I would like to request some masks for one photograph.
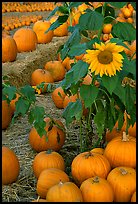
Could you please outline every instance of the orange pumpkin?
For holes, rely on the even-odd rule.
[[[102,148],[100,148],[96,147],[98,148],[94,148],[90,151],[93,153],[94,151],[94,153],[98,153],[103,155],[104,151],[104,149]]]
[[[109,162],[106,157],[101,154],[96,153],[92,152],[85,152],[78,154],[73,160],[71,166],[71,170],[72,176],[76,183],[79,184],[80,184],[85,180],[93,176],[98,176],[104,178],[106,178],[111,169],[110,163]]]
[[[39,176],[41,172],[45,169],[52,168],[56,168],[60,169],[64,171],[65,169],[65,163],[63,157],[58,153],[54,151],[48,150],[47,151],[43,151],[37,154],[34,159],[32,166],[35,177],[38,179]]]
[[[19,29],[14,33],[13,38],[15,41],[17,45],[18,52],[27,52],[32,51],[36,49],[37,43],[38,42],[37,37],[34,31],[30,28],[21,28]]]
[[[131,201],[132,202],[136,202],[136,191],[132,194]]]
[[[7,102],[6,100],[2,100],[2,129],[6,129],[8,127],[11,122],[12,118],[12,111],[11,107]]]
[[[15,40],[10,36],[6,34],[3,34],[2,37],[2,60],[3,64],[5,62],[12,62],[16,60],[17,54],[17,46]]]
[[[46,92],[47,88],[47,86],[49,83],[53,83],[54,81],[53,77],[49,71],[42,69],[36,69],[36,70],[32,72],[31,79],[31,84],[32,86],[36,86],[42,83],[43,82],[45,82],[44,89],[44,91],[41,89],[40,88],[41,92]]]
[[[128,135],[127,136],[125,132],[123,132],[123,135],[121,132],[120,136],[117,137],[113,139],[109,142],[108,143],[106,147],[105,146],[104,155],[109,161],[111,165],[112,168],[120,166],[125,166],[135,168],[136,166],[136,138]]]
[[[51,24],[50,21],[45,21],[42,20],[35,22],[33,26],[33,31],[36,33],[38,41],[39,44],[43,44],[51,42],[54,35],[53,31],[51,30],[46,33],[45,33],[49,28]]]
[[[111,185],[106,179],[96,176],[94,177],[89,178],[82,182],[80,189],[82,193],[84,203],[85,202],[113,202],[114,196],[114,194],[113,189]]]
[[[132,195],[136,189],[136,173],[135,169],[134,169],[130,167],[120,166],[115,168],[110,171],[107,177],[107,180],[111,185],[113,189],[114,193],[114,202],[130,202]]]
[[[41,172],[37,181],[37,194],[42,198],[46,198],[46,195],[49,188],[57,184],[61,181],[64,182],[68,182],[69,180],[69,178],[67,174],[63,171],[59,169],[55,168],[49,168],[47,169],[46,169]]]
[[[49,202],[45,199],[39,198],[37,199],[30,201],[32,202]]]
[[[83,202],[83,200],[82,195],[80,190],[77,186],[77,185],[72,182],[66,182],[62,183],[61,180],[59,183],[51,187],[48,191],[46,196],[46,200],[49,202]]]
[[[7,185],[12,183],[16,181],[18,178],[20,170],[20,166],[18,158],[14,152],[14,151],[9,148],[10,147],[3,146],[2,149],[2,183],[3,185]]]
[[[44,69],[48,71],[52,74],[54,81],[55,82],[63,80],[65,76],[66,72],[65,68],[64,67],[60,61],[54,60],[56,61],[50,61],[46,62],[45,67],[44,65]]]
[[[65,139],[65,129],[63,123],[59,120],[54,119],[52,120],[48,117],[44,119],[46,123],[45,129],[47,133],[41,137],[39,135],[34,127],[31,130],[29,134],[29,142],[31,146],[35,151],[39,152],[50,149],[56,151],[60,150],[63,145],[64,145]]]
[[[74,95],[69,95],[71,96],[66,95],[63,102],[63,107],[66,108],[66,107],[69,103],[70,102],[76,102],[77,98],[78,100],[78,95],[76,94]]]
[[[15,104],[17,100],[18,102],[18,100],[20,96],[17,92],[16,94],[16,98],[12,100],[11,100],[10,104],[12,111],[12,113],[14,113],[16,108],[16,104]]]
[[[63,107],[63,101],[66,95],[64,92],[65,91],[61,88],[63,87],[58,87],[52,92],[51,96],[53,101],[57,108],[62,109]]]

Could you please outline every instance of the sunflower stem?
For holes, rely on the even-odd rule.
[[[105,1],[102,7],[102,13],[103,17],[104,17],[107,4]],[[100,40],[100,37],[102,33],[104,22],[103,20],[103,23],[98,33],[98,37]]]

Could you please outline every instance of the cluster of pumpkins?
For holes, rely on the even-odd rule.
[[[91,150],[80,153],[73,158],[71,165],[71,176],[66,173],[66,167],[64,159],[58,151],[61,149],[64,144],[66,135],[65,128],[62,122],[58,120],[47,118],[45,118],[46,124],[47,135],[40,138],[34,127],[30,130],[29,137],[29,142],[32,148],[37,152],[32,163],[32,169],[37,182],[36,183],[36,194],[38,197],[37,201],[35,198],[32,202],[101,202],[136,202],[136,138],[123,132],[118,135],[109,141],[104,149],[102,148],[95,148]],[[20,162],[14,151],[3,145],[2,150],[2,185],[8,185],[17,181],[20,171]],[[48,141],[46,143],[46,137],[47,137]]]

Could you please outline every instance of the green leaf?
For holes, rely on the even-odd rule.
[[[124,123],[124,112],[123,111],[119,113],[118,122],[118,128],[120,131]]]
[[[62,114],[62,116],[66,121],[66,126],[68,127],[71,122],[76,119],[77,120],[79,121],[81,119],[83,111],[82,107],[82,103],[80,99],[77,99],[76,102],[69,102],[69,103],[65,109],[64,110]]]
[[[113,25],[112,30],[111,32],[113,36],[115,35],[117,37],[121,39],[123,39],[123,41],[131,41],[136,39],[136,30],[132,24],[125,22],[117,22],[117,23]]]
[[[118,82],[116,87],[113,91],[113,92],[117,97],[118,95],[118,97],[122,102],[124,105],[125,97],[125,90],[121,83],[122,82]]]
[[[98,94],[99,89],[93,85],[81,85],[80,90],[80,94],[81,98],[85,101],[84,102],[86,109],[87,107],[91,107],[92,104],[95,100]]]
[[[110,94],[112,94],[112,93],[116,87],[118,82],[118,76],[116,75],[111,77],[104,75],[103,76],[101,79],[103,86],[107,89]]]
[[[116,8],[121,8],[127,4],[129,2],[109,2],[107,3]]]
[[[110,16],[114,18],[115,18],[115,9],[109,6],[106,6],[105,10],[105,14],[104,17]]]
[[[104,19],[103,15],[98,12],[86,9],[89,11],[86,13],[81,15],[79,19],[80,28],[83,30],[99,30],[103,24]]]
[[[17,117],[19,115],[24,116],[28,111],[31,104],[30,103],[28,100],[24,99],[21,97],[19,97],[18,101],[16,103],[16,109],[14,113],[14,117]]]
[[[123,69],[129,73],[133,74],[134,79],[136,79],[136,60],[131,60],[133,61],[128,60],[124,60],[123,67]]]
[[[105,112],[103,108],[103,111],[97,111],[95,116],[94,117],[94,124],[96,124],[96,130],[98,134],[98,135],[102,140],[102,135],[104,131],[105,117]]]
[[[56,8],[55,6],[55,9],[51,11],[47,18],[46,19],[47,22],[59,9],[58,5]]]
[[[36,101],[35,92],[35,91],[30,85],[26,85],[20,89],[20,91],[24,96],[25,97],[31,102],[33,101],[34,103]]]
[[[4,87],[2,90],[3,95],[7,96],[8,97],[7,102],[9,101],[9,102],[13,99],[14,99],[16,95],[15,96],[16,92],[16,87],[14,86],[7,86],[9,87]]]
[[[127,85],[124,87],[125,91],[125,99],[124,103],[126,107],[127,112],[129,113],[127,114],[131,113],[131,109],[132,111],[135,106],[134,103],[136,100],[136,92],[135,88],[133,88],[128,85]]]
[[[122,39],[116,38],[111,38],[110,41],[112,43],[116,43],[117,45],[121,45],[128,49],[130,48],[124,43]]]
[[[87,44],[85,43],[81,44],[78,44],[71,47],[69,52],[68,53],[69,56],[72,57],[79,55],[83,53],[85,53],[86,47],[87,49]]]
[[[83,3],[85,2],[70,2],[69,7],[71,9],[75,7],[77,7]]]

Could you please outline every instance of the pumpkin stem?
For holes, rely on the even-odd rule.
[[[99,183],[99,177],[97,176],[96,175],[93,179],[93,180],[95,183]]]
[[[39,202],[40,196],[38,196],[37,201],[38,202]]]
[[[54,150],[48,149],[46,152],[46,154],[51,154],[53,151]]]
[[[60,178],[59,185],[63,185],[63,183],[61,179]]]
[[[85,156],[86,159],[93,155],[92,152],[90,152],[90,151],[86,153]]]
[[[122,175],[126,175],[128,173],[125,169],[121,168],[119,170],[121,171]]]
[[[123,131],[122,141],[129,141],[129,140],[128,136],[130,135],[125,134],[127,133]]]

